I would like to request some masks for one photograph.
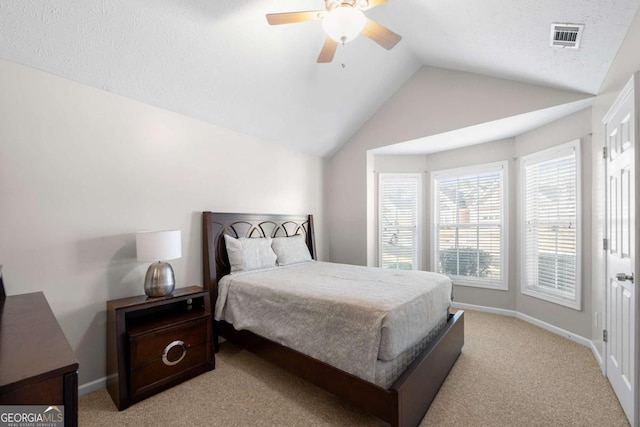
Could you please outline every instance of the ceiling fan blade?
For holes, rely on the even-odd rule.
[[[383,47],[388,50],[392,49],[402,38],[401,36],[393,32],[379,24],[367,18],[367,22],[364,29],[362,33]]]
[[[368,3],[368,4],[366,7],[362,7],[361,10],[368,10],[378,6],[388,1],[389,0],[369,0]]]
[[[267,14],[266,17],[270,25],[277,25],[293,23],[303,22],[307,21],[318,20],[322,18],[325,11],[319,10],[314,10],[312,11],[305,11]]]
[[[332,61],[336,51],[338,43],[330,37],[327,37],[320,53],[317,60],[318,63],[328,63]]]

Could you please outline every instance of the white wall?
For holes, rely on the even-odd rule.
[[[134,231],[176,228],[182,231],[183,258],[172,261],[178,286],[202,284],[201,243],[201,212],[205,210],[238,212],[309,213],[315,214],[319,252],[324,259],[322,159],[297,153],[244,135],[12,63],[0,61],[0,255],[8,295],[43,290],[80,362],[80,385],[105,376],[106,333],[105,306],[107,300],[141,294],[146,265],[135,261]]]
[[[612,64],[596,98],[592,110],[593,148],[592,159],[592,177],[593,193],[592,204],[594,232],[592,238],[592,268],[591,275],[593,279],[592,300],[594,313],[599,313],[600,320],[604,311],[605,296],[604,267],[604,253],[601,248],[604,235],[604,191],[603,162],[600,151],[604,143],[602,120],[623,87],[631,77],[633,73],[640,70],[640,10],[636,15],[626,36]],[[602,339],[603,325],[601,321],[597,326],[594,319],[594,323],[592,339],[601,353],[603,352]]]
[[[332,261],[365,265],[373,252],[367,251],[367,240],[374,241],[372,218],[367,216],[369,204],[374,203],[372,195],[373,168],[367,165],[367,151],[374,148],[440,133],[590,97],[586,95],[467,73],[428,67],[422,67],[327,163],[325,178],[327,201],[327,224],[329,232],[329,252]]]

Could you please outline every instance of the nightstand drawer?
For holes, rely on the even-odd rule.
[[[209,327],[210,317],[205,317],[160,330],[130,336],[130,358],[131,368],[133,369],[156,361],[165,366],[177,366],[182,364],[183,361],[176,363],[182,356],[184,349],[189,349],[211,340],[211,332]]]
[[[143,392],[144,387],[157,385],[164,380],[171,381],[172,377],[194,368],[203,367],[208,360],[207,352],[210,348],[210,343],[203,343],[198,345],[186,348],[184,356],[177,364],[170,366],[166,365],[161,358],[142,366],[131,370],[131,393],[135,395],[140,392]],[[178,353],[177,358],[182,357]]]

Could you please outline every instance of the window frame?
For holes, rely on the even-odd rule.
[[[383,254],[382,247],[382,210],[381,183],[383,178],[412,177],[417,178],[416,207],[416,238],[415,259],[413,270],[422,270],[422,206],[423,178],[421,173],[394,173],[378,172],[377,189],[377,230],[378,234],[377,238],[378,244],[378,267],[382,268],[382,258]]]
[[[502,199],[501,260],[500,266],[501,272],[501,281],[491,282],[480,279],[464,278],[464,276],[455,276],[451,277],[454,285],[482,288],[505,291],[509,290],[509,278],[508,274],[509,260],[509,191],[508,170],[509,160],[501,161],[435,171],[430,174],[432,228],[431,249],[432,270],[437,271],[439,252],[439,240],[438,225],[439,205],[437,201],[437,180],[444,178],[449,178],[471,176],[489,172],[502,171],[501,191]]]
[[[580,138],[559,145],[523,156],[519,160],[520,196],[519,206],[520,210],[519,217],[521,223],[520,230],[521,239],[520,252],[521,278],[521,293],[525,295],[581,311],[582,291],[581,271],[582,265],[582,202],[581,191],[582,185]],[[527,270],[526,249],[527,243],[526,202],[526,162],[540,163],[566,156],[572,149],[575,154],[576,178],[576,244],[575,263],[576,267],[575,276],[574,299],[570,300],[538,289],[533,289],[527,286]]]

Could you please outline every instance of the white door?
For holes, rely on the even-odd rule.
[[[608,248],[606,257],[607,267],[607,317],[606,370],[609,379],[632,426],[638,426],[637,377],[637,350],[636,333],[638,321],[637,317],[638,307],[633,277],[636,263],[636,237],[635,216],[636,208],[635,179],[637,120],[636,114],[638,87],[638,74],[636,73],[603,120],[606,143],[607,219]]]

